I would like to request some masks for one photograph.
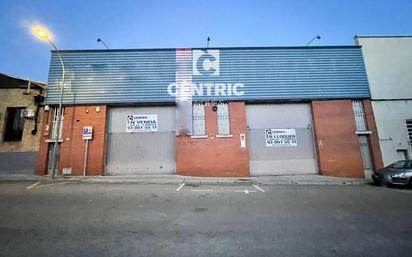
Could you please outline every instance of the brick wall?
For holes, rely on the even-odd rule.
[[[38,132],[34,136],[31,132],[34,127],[35,123],[35,119],[25,119],[24,128],[22,137],[22,141],[12,142],[3,142],[4,135],[3,134],[5,130],[4,126],[5,126],[7,107],[25,107],[31,109],[35,112],[36,110],[36,105],[33,98],[35,95],[39,94],[39,91],[32,89],[30,94],[27,95],[22,93],[27,89],[14,89],[0,89],[0,94],[0,152],[27,152],[38,151],[39,147],[40,132],[42,119],[42,111],[39,112],[38,128]]]
[[[364,177],[364,172],[358,139],[358,137],[355,133],[356,127],[351,100],[337,100],[333,101],[314,101],[311,103],[314,128],[319,169],[321,175],[344,177],[350,177],[359,178]]]
[[[59,165],[59,174],[63,168],[72,168],[72,175],[83,175],[83,169],[85,142],[82,138],[82,132],[83,126],[93,126],[93,139],[89,143],[89,149],[87,171],[87,175],[103,175],[104,171],[106,128],[107,109],[106,106],[99,106],[100,112],[95,111],[97,106],[77,106],[75,107],[65,107],[62,137],[63,141],[61,145]],[[37,166],[37,174],[42,175],[47,174],[48,151],[48,147],[52,147],[52,144],[45,143],[45,140],[50,138],[50,129],[46,130],[48,124],[51,129],[52,115],[51,117],[52,110],[49,110],[48,118],[43,125],[41,144],[39,152],[39,160]]]
[[[206,131],[208,138],[194,139],[189,136],[178,136],[176,139],[176,166],[177,174],[181,175],[196,176],[215,176],[238,177],[244,177],[249,176],[249,168],[248,149],[240,147],[240,134],[247,134],[245,107],[245,103],[241,102],[229,102],[230,122],[230,127],[233,137],[229,138],[220,138],[216,137],[217,131],[217,112],[214,112],[211,105],[205,105]]]
[[[247,134],[245,103],[241,102],[229,102],[231,133],[234,137],[224,138],[216,137],[217,131],[217,112],[213,111],[211,105],[205,105],[206,131],[207,138],[192,138],[188,136],[176,136],[176,166],[177,174],[192,176],[223,176],[244,177],[249,176],[249,162],[248,149],[240,147],[240,134]],[[352,177],[363,177],[364,174],[358,139],[352,107],[351,100],[338,100],[334,101],[315,101],[311,103],[317,154],[320,174],[329,176]],[[89,146],[89,151],[87,175],[104,175],[104,168],[107,110],[106,106],[100,106],[100,112],[96,112],[96,106],[79,106],[75,107],[66,107],[65,112],[63,132],[63,139],[59,168],[71,167],[73,175],[82,175],[85,143],[82,139],[82,126],[90,125],[94,127],[94,137]],[[374,169],[381,167],[382,163],[370,101],[365,101],[364,105],[368,126],[372,133],[370,141]],[[53,110],[45,113],[41,139],[37,169],[39,175],[46,175],[48,146],[44,141],[50,137],[49,130],[44,129],[51,123]]]
[[[49,143],[46,142],[47,139],[50,139],[50,133],[52,117],[53,109],[52,111],[51,107],[49,111],[43,111],[43,115],[42,113],[43,119],[41,125],[39,128],[39,132],[40,136],[39,141],[39,147],[37,163],[35,171],[37,175],[46,175],[47,173],[48,153],[49,147]]]

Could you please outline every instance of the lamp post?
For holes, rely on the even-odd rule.
[[[314,40],[319,39],[317,40],[321,39],[321,36],[320,35],[316,35],[312,40],[307,43],[306,47],[308,47]]]
[[[54,179],[55,175],[55,171],[57,164],[57,156],[60,133],[61,119],[63,99],[64,92],[65,72],[65,68],[62,56],[61,54],[55,45],[51,40],[50,35],[46,29],[44,28],[38,27],[33,29],[33,33],[40,39],[48,41],[52,47],[53,47],[57,54],[59,58],[62,68],[62,76],[60,92],[59,105],[57,112],[56,125],[55,123],[56,129],[56,134],[54,140],[53,150],[52,153],[51,174],[51,178]]]

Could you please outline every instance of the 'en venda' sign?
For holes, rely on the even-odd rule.
[[[157,114],[142,114],[144,115],[138,114],[140,115],[127,115],[126,128],[126,132],[153,132],[158,130],[158,119]]]
[[[289,146],[297,146],[297,142],[296,133],[295,129],[265,129],[265,134],[266,146],[268,147]]]

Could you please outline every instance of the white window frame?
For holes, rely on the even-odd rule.
[[[355,119],[356,129],[356,131],[368,131],[366,120],[366,116],[364,110],[363,104],[361,100],[353,100],[352,102],[352,106]]]
[[[230,115],[229,104],[227,103],[218,103],[217,106],[217,119],[218,131],[217,136],[224,137],[231,137],[230,119]]]
[[[57,114],[58,108],[54,108],[53,120],[52,122],[51,139],[54,140],[56,139],[57,135]],[[62,136],[63,129],[64,123],[64,107],[62,107],[61,119],[60,124],[59,131],[59,137],[58,141],[61,141],[63,137]]]
[[[196,102],[191,106],[193,106],[192,111],[192,116],[193,130],[192,137],[204,137],[206,136],[205,117],[205,104],[200,102]]]

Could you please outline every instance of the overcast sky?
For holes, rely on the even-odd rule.
[[[129,0],[125,1],[87,0],[59,1],[31,0],[0,0],[0,72],[43,81],[47,81],[50,56],[50,45],[33,38],[29,31],[32,24],[43,24],[52,31],[55,43],[60,49],[102,49],[102,45],[96,42],[96,38],[102,38],[110,48],[156,48],[205,47],[208,35],[212,39],[210,45],[214,47],[229,46],[286,46],[305,45],[317,34],[321,35],[321,39],[313,42],[313,45],[354,45],[353,35],[412,35],[412,1],[368,1],[356,0],[339,1],[335,0],[323,1],[278,1],[274,0],[264,1],[255,0],[245,1],[185,1]]]

